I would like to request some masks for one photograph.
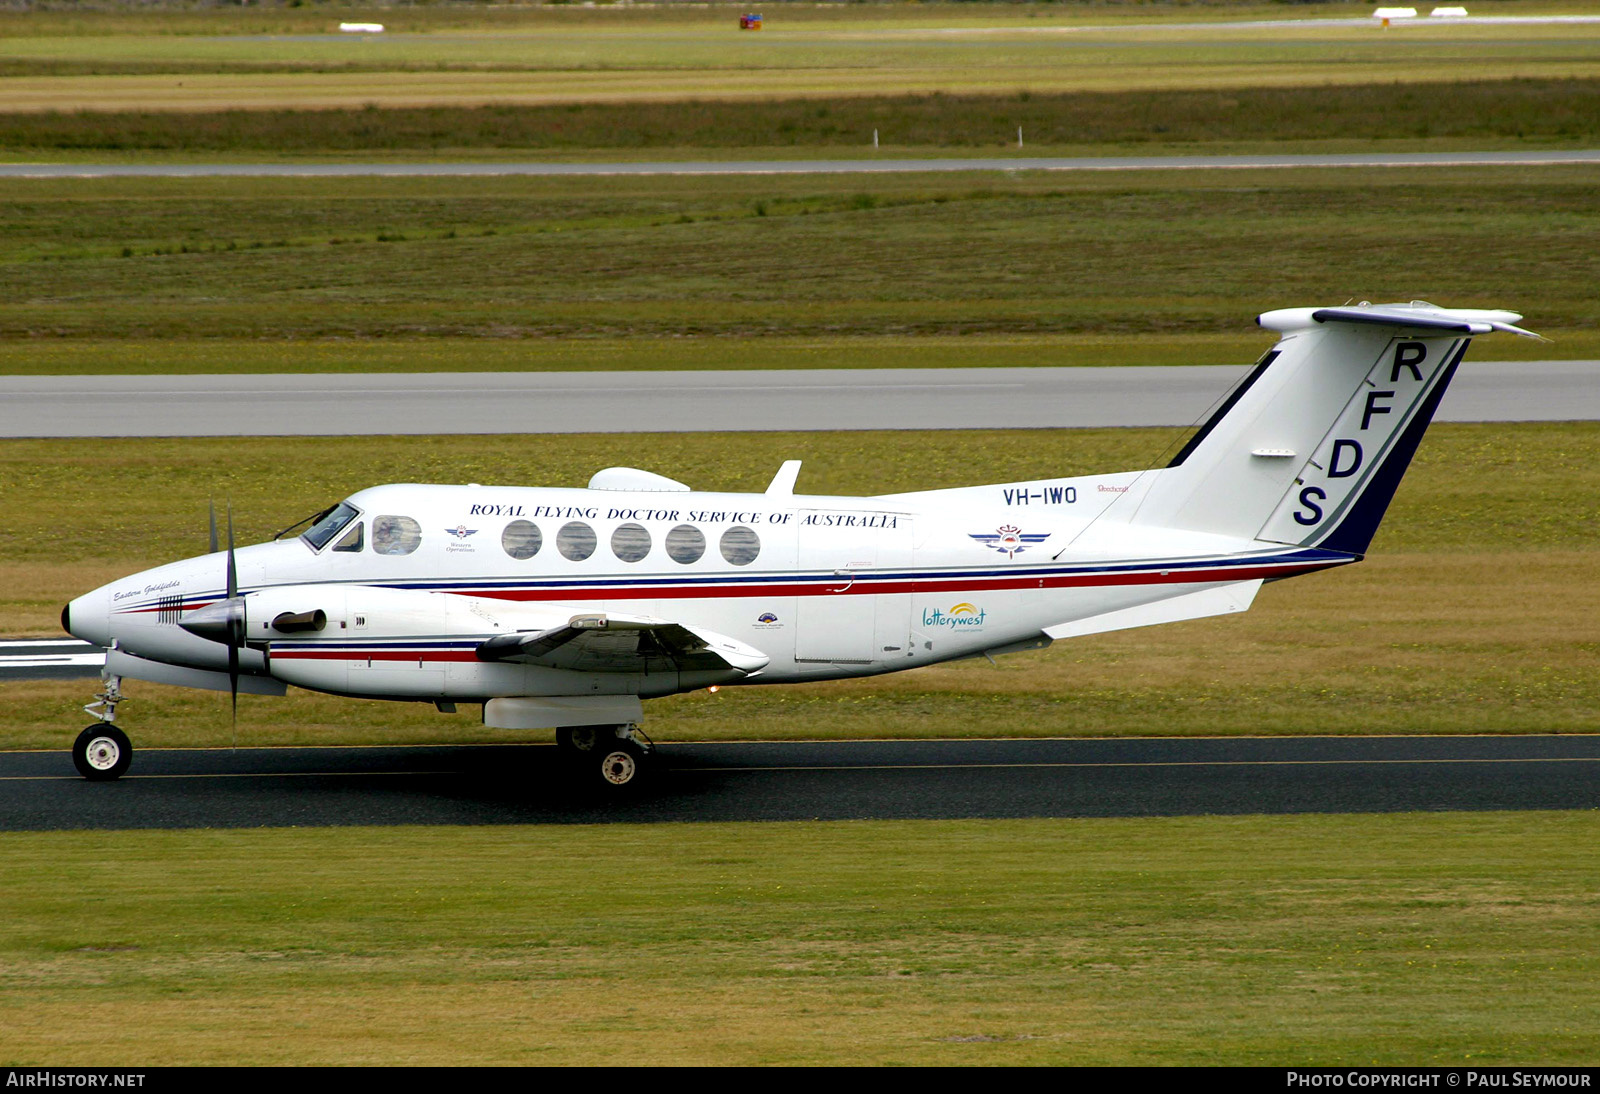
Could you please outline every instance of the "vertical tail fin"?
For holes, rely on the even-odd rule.
[[[1353,554],[1364,553],[1473,335],[1499,330],[1537,337],[1510,324],[1521,316],[1504,311],[1448,310],[1416,302],[1409,304],[1273,311],[1258,317],[1259,324],[1284,336],[1151,485],[1133,522],[1323,548]]]

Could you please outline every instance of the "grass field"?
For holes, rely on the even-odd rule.
[[[1427,85],[1362,84],[1207,90],[814,97],[747,103],[712,99],[342,110],[224,110],[200,112],[62,111],[0,114],[0,155],[25,160],[63,156],[277,160],[311,158],[448,159],[605,159],[624,154],[668,159],[816,155],[863,157],[980,150],[986,155],[1277,152],[1587,147],[1600,138],[1597,81],[1590,79],[1465,79],[1463,74],[1444,88]]]
[[[1552,168],[946,176],[642,178],[15,180],[0,181],[0,366],[11,372],[408,368],[765,367],[813,354],[818,363],[984,363],[987,346],[1022,339],[995,354],[995,364],[1250,360],[1266,344],[1249,320],[1264,309],[1297,303],[1426,298],[1446,305],[1518,307],[1553,345],[1499,339],[1491,352],[1505,357],[1600,356],[1596,186],[1591,168]]]
[[[0,36],[4,98],[10,110],[206,110],[250,108],[452,105],[719,98],[757,100],[849,94],[988,93],[1281,86],[1600,76],[1600,28],[1582,24],[1495,27],[1427,23],[1388,33],[1369,19],[1348,27],[1310,18],[1292,25],[1226,25],[1194,30],[1191,8],[1173,5],[1111,8],[1082,6],[926,5],[910,17],[879,5],[839,5],[791,21],[778,9],[760,34],[739,34],[731,5],[669,16],[629,11],[573,18],[546,10],[428,29],[388,20],[396,32],[368,39],[331,33],[339,19],[331,12],[311,22],[295,14],[276,31],[256,13],[183,22],[112,15],[66,28],[59,19],[11,20],[11,37]],[[1205,10],[1211,18],[1301,14],[1280,4]],[[1335,5],[1313,14],[1366,17],[1366,5]],[[1499,12],[1550,12],[1556,5],[1498,4]]]
[[[651,703],[647,729],[659,739],[1316,733],[1589,732],[1600,730],[1600,681],[1593,672],[1600,593],[1592,529],[1600,518],[1600,484],[1593,462],[1600,426],[1580,425],[1439,425],[1431,431],[1365,564],[1267,588],[1247,615],[1066,641],[1042,653],[940,666],[871,680],[690,694]],[[0,634],[57,634],[61,603],[133,570],[204,551],[206,498],[232,498],[241,543],[257,540],[359,487],[390,480],[583,483],[594,468],[639,459],[652,469],[710,489],[761,489],[782,458],[804,457],[803,491],[869,493],[1149,466],[1183,434],[1177,429],[1007,432],[415,438],[389,444],[363,438],[140,441],[8,442],[0,449],[0,560]],[[298,693],[287,699],[241,698],[238,740],[250,744],[507,740],[478,724],[475,708],[449,718],[424,705],[360,702]],[[216,745],[230,740],[226,696],[134,683],[122,715],[139,745]],[[8,684],[0,747],[60,749],[80,726],[92,682]]]
[[[630,1063],[1592,1065],[1600,1025],[1594,933],[1600,928],[1600,828],[1593,812],[1266,818],[94,833],[0,834],[0,1065]]]

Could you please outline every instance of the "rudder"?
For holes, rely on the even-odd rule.
[[[1357,555],[1364,553],[1473,335],[1499,329],[1534,336],[1509,324],[1520,316],[1511,312],[1443,309],[1416,302],[1411,304],[1275,311],[1258,317],[1259,325],[1282,332],[1283,338],[1158,477],[1143,498],[1133,522],[1322,548]]]

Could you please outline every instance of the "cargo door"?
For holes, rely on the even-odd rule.
[[[910,594],[893,589],[902,584],[886,575],[906,572],[912,557],[912,523],[907,515],[829,510],[811,510],[798,512],[798,569],[809,576],[797,608],[796,661],[803,665],[869,665],[905,656],[910,626]]]

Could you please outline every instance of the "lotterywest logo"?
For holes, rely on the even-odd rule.
[[[1012,558],[1025,551],[1027,547],[1037,545],[1050,538],[1050,533],[1022,533],[1018,527],[1008,525],[998,528],[995,533],[969,534],[970,538]]]
[[[922,612],[922,625],[926,627],[977,628],[983,625],[987,612],[970,603],[962,602],[951,607],[948,613],[938,608],[924,608]]]

